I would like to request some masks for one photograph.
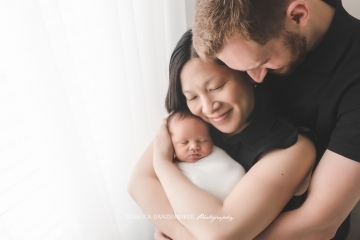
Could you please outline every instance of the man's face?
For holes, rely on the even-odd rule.
[[[231,68],[242,71],[246,71],[251,78],[256,82],[262,82],[268,72],[280,75],[286,75],[293,71],[304,59],[306,55],[307,42],[305,37],[297,33],[285,32],[281,37],[268,41],[265,45],[261,45],[253,41],[247,41],[239,37],[234,37],[227,42],[217,56],[218,58]]]

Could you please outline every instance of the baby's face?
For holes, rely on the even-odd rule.
[[[180,120],[176,115],[171,121],[169,127],[169,132],[170,132],[176,156],[178,160],[186,162],[195,162],[200,159],[207,156],[211,153],[213,144],[209,132],[209,128],[206,123],[199,119],[193,118],[191,117]]]

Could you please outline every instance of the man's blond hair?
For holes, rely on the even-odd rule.
[[[286,8],[291,0],[196,0],[194,25],[193,28],[193,44],[200,58],[204,60],[214,60],[226,41],[233,37],[240,37],[246,40],[252,40],[262,45],[272,38],[279,36],[283,28]]]

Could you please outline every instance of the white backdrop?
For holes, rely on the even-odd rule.
[[[140,214],[140,210],[128,195],[126,189],[129,176],[135,163],[154,135],[160,119],[165,116],[164,101],[167,85],[167,71],[170,54],[181,35],[191,26],[194,0],[13,0],[0,0],[0,217],[0,240],[140,240],[152,239],[153,230],[147,220],[129,219],[129,215]],[[360,18],[360,6],[358,0],[344,0],[345,8]]]
[[[151,0],[132,1],[128,0],[14,0],[10,1],[0,0],[0,217],[0,240],[80,239],[84,240],[151,239],[152,229],[146,220],[128,220],[127,215],[141,212],[127,194],[126,188],[131,169],[154,134],[160,118],[165,116],[164,101],[167,85],[167,62],[177,41],[189,26],[189,1]]]
[[[359,19],[360,19],[360,1],[356,0],[342,0],[344,8],[352,15]]]

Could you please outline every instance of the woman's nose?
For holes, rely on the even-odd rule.
[[[202,101],[202,113],[206,115],[210,115],[211,114],[216,110],[217,106],[216,102],[214,102],[211,98],[207,97],[209,98],[203,98]]]
[[[268,68],[259,68],[261,67],[253,69],[247,71],[248,75],[256,82],[261,83],[264,79],[266,75],[268,70],[266,69]]]

